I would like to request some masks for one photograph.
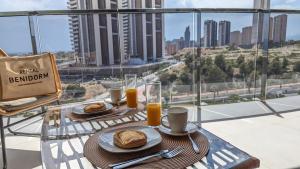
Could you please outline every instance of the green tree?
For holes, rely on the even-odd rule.
[[[213,66],[209,68],[207,77],[207,81],[211,83],[218,82],[224,82],[226,78],[226,74],[218,67],[217,66]]]
[[[282,65],[280,61],[279,57],[275,57],[272,61],[269,66],[269,73],[272,74],[278,75],[282,73]]]
[[[187,85],[192,83],[192,75],[191,74],[186,72],[182,72],[179,77],[180,81],[181,79],[182,84]]]
[[[257,71],[262,72],[263,64],[264,60],[266,57],[265,58],[261,56],[259,56],[256,60],[256,67]]]
[[[186,66],[187,67],[189,72],[192,72],[194,68],[193,63],[193,55],[188,53],[189,54],[186,54],[184,62]]]
[[[227,64],[226,72],[228,76],[232,78],[233,77],[234,69],[233,71],[233,66],[229,64],[228,66]]]
[[[300,61],[298,61],[294,64],[293,71],[298,72],[300,72]]]
[[[213,63],[213,61],[211,57],[207,57],[205,60],[206,65],[211,66]]]
[[[282,63],[282,68],[283,72],[287,72],[288,67],[289,63],[289,60],[285,57],[284,56]]]
[[[174,82],[177,78],[177,75],[175,73],[171,73],[165,72],[167,73],[162,73],[159,77],[160,80],[162,85],[169,85],[169,84]]]
[[[225,59],[223,55],[217,55],[215,58],[215,62],[214,60],[215,65],[219,67],[219,68],[225,72],[226,72],[226,66],[227,68],[226,64]]]
[[[240,96],[236,94],[231,94],[228,98],[231,102],[236,103],[240,101]]]
[[[239,66],[245,62],[245,60],[244,56],[240,55],[237,59],[236,61],[237,65],[238,66]]]

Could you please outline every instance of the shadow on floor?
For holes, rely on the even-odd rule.
[[[8,169],[31,169],[42,165],[40,153],[40,151],[21,150],[19,149],[7,149],[7,153],[8,165]],[[3,166],[2,159],[2,153],[0,150],[0,168],[4,167]]]

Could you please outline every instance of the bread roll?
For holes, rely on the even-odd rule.
[[[114,135],[114,144],[119,147],[121,148],[128,149],[140,147],[146,144],[147,142],[147,138],[146,134],[140,131],[134,130],[120,130],[122,131],[117,131]]]
[[[106,109],[105,104],[103,103],[92,103],[94,104],[90,104],[84,107],[84,112],[89,113],[100,111],[102,111]]]

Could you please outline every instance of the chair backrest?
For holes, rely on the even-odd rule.
[[[29,56],[23,56],[9,57],[4,51],[0,49],[0,115],[12,115],[17,114],[24,111],[29,110],[48,104],[57,100],[61,97],[62,93],[62,89],[61,82],[57,68],[55,56],[51,53],[47,53],[39,55]]]
[[[4,57],[0,57],[0,77],[1,81],[0,86],[0,101],[4,101],[40,96],[57,93],[57,92],[61,91],[61,83],[58,72],[54,55],[50,53],[45,53],[45,54],[30,56]]]
[[[8,56],[4,51],[4,49],[3,51],[0,47],[0,57],[4,57]]]

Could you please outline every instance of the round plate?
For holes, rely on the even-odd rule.
[[[111,104],[103,102],[94,102],[97,103],[104,103],[106,108],[105,110],[98,111],[87,113],[84,111],[84,107],[90,104],[94,104],[93,103],[89,103],[76,106],[73,108],[73,112],[74,114],[83,115],[91,114],[91,115],[93,114],[102,113],[102,112],[111,110],[113,107]]]
[[[186,127],[186,131],[181,133],[177,133],[170,131],[172,130],[161,125],[159,127],[159,131],[160,131],[165,134],[175,136],[187,136],[185,135],[190,134],[196,132],[198,128],[198,126],[190,122],[188,122]],[[168,122],[163,122],[166,123]]]
[[[131,127],[127,127],[120,129],[112,130],[101,133],[98,138],[98,143],[100,147],[109,152],[116,153],[125,153],[136,152],[148,149],[157,145],[162,142],[161,134],[154,129],[150,127],[146,126],[133,126]],[[116,132],[120,130],[127,130],[125,129],[136,130],[141,131],[145,133],[147,137],[147,144],[141,147],[134,148],[130,149],[123,149],[116,146],[113,142],[113,137],[115,133]]]

